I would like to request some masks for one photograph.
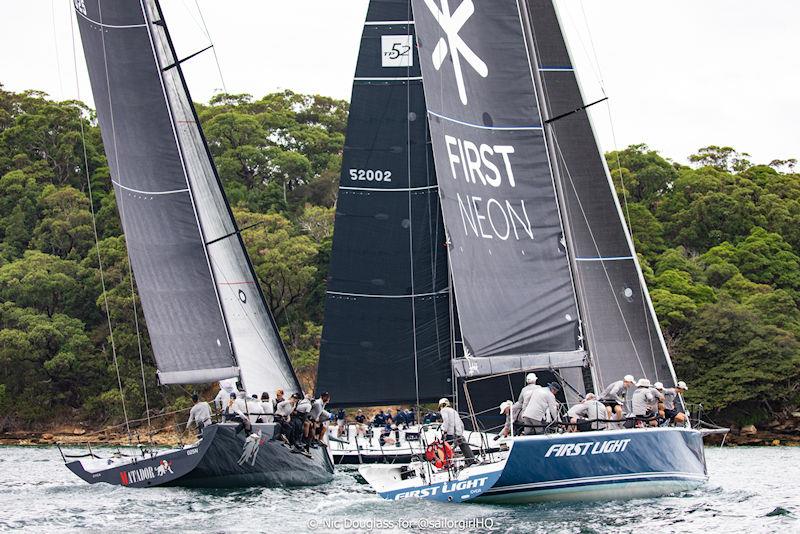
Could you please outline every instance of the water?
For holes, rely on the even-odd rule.
[[[353,470],[339,470],[333,483],[313,488],[285,489],[193,490],[177,488],[132,489],[105,485],[87,485],[64,468],[57,449],[41,447],[0,447],[0,530],[21,530],[33,532],[119,531],[244,532],[296,533],[301,532],[363,532],[372,528],[374,532],[459,532],[463,531],[577,533],[654,531],[667,532],[800,532],[800,448],[709,448],[706,452],[711,479],[705,487],[685,494],[657,499],[581,504],[541,504],[510,506],[436,503],[425,501],[385,502],[356,480]]]

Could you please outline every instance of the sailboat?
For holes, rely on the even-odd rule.
[[[255,394],[282,388],[293,393],[302,391],[256,277],[212,160],[158,1],[74,0],[74,5],[103,139],[132,268],[148,328],[161,384],[195,384],[237,378],[248,393]],[[252,432],[243,432],[234,422],[206,426],[199,441],[189,446],[130,457],[102,459],[92,457],[67,463],[67,467],[89,483],[103,482],[134,487],[169,485],[209,487],[296,485],[318,484],[332,480],[333,466],[326,448],[311,450],[311,457],[293,453],[276,438],[275,424],[253,424]]]
[[[451,361],[460,349],[449,277],[446,240],[428,128],[424,91],[409,0],[372,0],[368,7],[354,79],[336,212],[316,391],[331,391],[334,405],[356,407],[430,403],[454,394]],[[352,424],[329,444],[336,464],[403,463],[422,453],[419,424],[390,433],[390,445],[382,444],[378,427],[360,435]],[[468,436],[477,448],[483,438],[477,432]]]
[[[441,206],[448,237],[449,264],[464,352],[452,364],[458,391],[477,423],[480,414],[516,392],[526,372],[534,371],[563,383],[570,394],[560,400],[567,403],[589,391],[599,392],[628,373],[672,386],[677,380],[610,175],[598,146],[553,0],[411,0]],[[653,496],[696,488],[707,479],[701,431],[686,427],[662,427],[505,437],[511,446],[502,475],[477,501],[528,502],[536,500],[626,498]]]

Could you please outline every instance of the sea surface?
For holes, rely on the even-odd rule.
[[[132,489],[102,484],[87,485],[66,469],[56,448],[0,446],[0,530],[55,533],[80,532],[264,532],[286,534],[309,532],[427,532],[578,533],[677,532],[800,533],[800,448],[782,447],[756,448],[707,448],[706,453],[711,480],[702,488],[688,493],[655,499],[576,504],[538,504],[507,506],[476,504],[450,504],[411,500],[396,502],[384,501],[358,480],[354,469],[339,469],[332,484],[310,488],[283,489],[194,490],[177,488]]]

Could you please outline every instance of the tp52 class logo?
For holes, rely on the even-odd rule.
[[[462,104],[467,105],[468,103],[461,62],[462,57],[481,77],[488,77],[488,67],[469,47],[458,34],[468,19],[474,14],[475,8],[472,0],[463,0],[451,15],[449,0],[441,0],[441,10],[436,4],[435,0],[425,0],[426,5],[437,22],[445,33],[445,37],[440,38],[432,54],[433,63],[436,70],[440,69],[449,52],[451,56],[459,94]]]

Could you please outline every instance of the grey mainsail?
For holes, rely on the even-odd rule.
[[[619,206],[585,110],[559,117],[584,105],[552,0],[499,0],[493,2],[414,0],[421,60],[446,223],[453,242],[451,256],[463,335],[475,356],[490,356],[490,362],[458,361],[457,374],[466,376],[471,365],[477,374],[512,370],[508,356],[541,352],[541,368],[564,369],[579,390],[600,387],[630,373],[671,384],[674,375]],[[588,351],[593,377],[585,385],[575,357],[582,347]],[[520,363],[532,364],[537,358],[520,358]],[[474,344],[480,336],[489,342]]]
[[[353,87],[336,213],[333,248],[328,282],[317,391],[332,390],[337,405],[367,405],[432,401],[451,393],[451,324],[446,241],[440,210],[436,178],[427,132],[426,110],[409,0],[371,0],[364,28]]]
[[[630,373],[670,385],[674,384],[674,373],[620,208],[617,197],[595,137],[589,117],[584,110],[553,121],[548,131],[564,196],[565,219],[570,227],[571,243],[575,261],[575,274],[584,311],[586,334],[591,350],[594,375],[598,386],[604,386]],[[579,108],[588,103],[583,98],[552,0],[527,0],[527,12],[536,59],[543,86],[543,99],[548,117],[555,117]]]
[[[238,376],[251,394],[278,388],[301,389],[265,303],[213,165],[159,7],[155,0],[129,1],[103,0],[74,0],[97,111],[136,282],[162,383],[199,383]]]
[[[448,1],[414,0],[420,54],[445,221],[450,239],[450,255],[461,330],[467,351],[475,357],[504,357],[501,368],[509,361],[523,367],[539,360],[536,355],[565,354],[573,361],[581,348],[577,307],[543,128],[519,16],[514,1],[474,3],[467,0],[452,8]]]

